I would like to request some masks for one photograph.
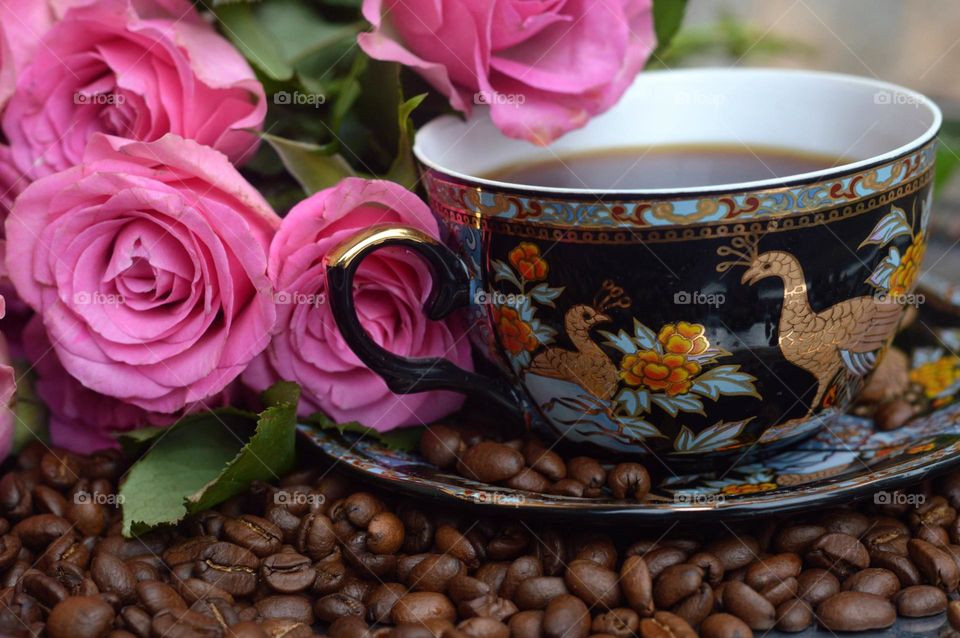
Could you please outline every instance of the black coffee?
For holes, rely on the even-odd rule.
[[[707,186],[771,179],[782,179],[793,175],[830,168],[846,163],[846,159],[783,148],[758,146],[697,144],[611,149],[559,156],[548,160],[511,165],[490,173],[486,177],[504,182],[562,188],[617,189],[671,188]]]

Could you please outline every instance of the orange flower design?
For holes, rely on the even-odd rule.
[[[523,279],[527,281],[538,281],[546,278],[548,271],[548,267],[547,263],[540,255],[540,251],[537,245],[525,242],[520,244],[508,253],[508,259],[511,264],[520,274]]]
[[[658,340],[663,346],[667,353],[691,356],[700,355],[708,349],[709,343],[705,335],[705,327],[700,324],[693,324],[683,321],[673,324],[667,324],[662,327],[658,336]]]
[[[774,490],[777,488],[777,484],[772,482],[764,482],[762,483],[750,484],[730,485],[723,488],[722,493],[726,495],[743,495],[754,494]]]
[[[933,398],[954,384],[960,377],[960,358],[951,355],[923,364],[909,371],[909,381],[921,385],[927,398]]]
[[[890,295],[902,295],[908,293],[913,287],[926,251],[926,243],[924,233],[920,232],[904,253],[900,263],[890,276]]]
[[[500,338],[504,348],[513,355],[517,355],[524,351],[531,352],[536,349],[539,343],[529,324],[522,319],[516,309],[507,306],[493,307],[493,319],[496,331]]]
[[[627,384],[636,387],[643,386],[656,391],[665,390],[670,397],[689,392],[693,379],[701,370],[700,365],[692,361],[688,361],[685,355],[673,353],[661,354],[652,350],[642,350],[634,354],[627,355],[621,360],[619,375]]]

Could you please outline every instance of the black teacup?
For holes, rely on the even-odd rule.
[[[821,73],[754,70],[702,70],[643,74],[617,106],[547,149],[502,137],[484,112],[464,121],[448,115],[420,129],[415,147],[432,207],[446,231],[446,246],[409,228],[377,227],[360,234],[330,257],[328,273],[332,305],[340,329],[355,352],[398,393],[448,388],[487,399],[553,436],[619,453],[655,453],[664,458],[746,453],[788,443],[809,434],[851,403],[886,350],[912,294],[925,246],[939,111],[927,98],[906,89],[867,79]],[[845,159],[814,171],[729,184],[684,184],[683,175],[659,188],[628,189],[563,188],[506,182],[488,177],[510,163],[539,161],[597,149],[655,147],[668,144],[725,144],[752,148],[775,147]],[[433,268],[436,286],[426,312],[434,319],[465,306],[474,324],[470,334],[479,351],[502,370],[496,380],[463,371],[443,360],[406,360],[379,349],[358,324],[352,302],[352,276],[364,256],[384,245],[403,245],[421,254]]]

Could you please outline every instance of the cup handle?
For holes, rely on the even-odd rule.
[[[364,364],[384,379],[390,390],[398,394],[408,394],[440,389],[456,391],[492,404],[512,417],[523,420],[521,403],[514,390],[501,380],[489,378],[463,369],[443,358],[405,358],[389,352],[374,342],[359,322],[353,296],[353,279],[364,257],[383,247],[398,246],[414,251],[429,264],[434,284],[424,309],[428,319],[439,320],[470,303],[470,278],[463,262],[441,242],[414,228],[386,224],[371,227],[354,235],[328,254],[325,260],[328,298],[335,321],[346,343]]]

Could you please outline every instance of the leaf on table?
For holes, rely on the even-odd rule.
[[[309,423],[315,425],[322,430],[336,430],[341,433],[351,432],[375,439],[380,442],[389,449],[409,452],[418,449],[420,438],[425,428],[421,426],[414,426],[394,429],[388,432],[381,432],[355,421],[339,423],[331,419],[322,413],[316,413],[305,420]]]
[[[296,409],[299,396],[299,386],[282,381],[264,393],[265,409],[259,416],[237,410],[226,410],[196,414],[184,418],[161,433],[149,432],[142,435],[140,442],[150,441],[149,450],[131,468],[120,489],[122,500],[123,532],[125,536],[141,534],[157,526],[177,523],[189,515],[209,508],[243,491],[255,480],[274,480],[293,467],[295,460]]]
[[[309,196],[336,184],[342,179],[357,175],[343,157],[335,151],[336,145],[322,146],[283,138],[264,133],[260,137],[267,141],[277,153],[286,168]]]
[[[679,30],[684,17],[686,6],[686,0],[654,0],[653,9],[654,28],[657,39],[657,47],[653,54],[654,58],[659,56],[668,49],[672,40]]]

